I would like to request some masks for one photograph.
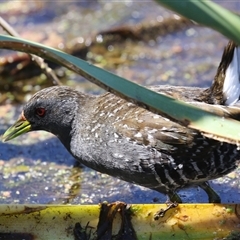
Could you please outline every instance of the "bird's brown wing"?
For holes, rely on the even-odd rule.
[[[158,115],[152,113],[140,108],[136,107],[136,111],[132,111],[131,117],[127,117],[118,121],[113,124],[115,128],[117,133],[125,137],[137,142],[139,144],[147,145],[155,148],[162,151],[167,150],[165,151],[173,150],[174,146],[179,147],[179,145],[191,146],[194,136],[196,133],[192,130],[182,126]]]

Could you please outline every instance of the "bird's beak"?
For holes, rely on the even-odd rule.
[[[29,121],[27,121],[23,114],[22,114],[20,118],[8,129],[7,130],[2,137],[2,141],[5,142],[12,139],[16,138],[18,136],[28,132],[31,130],[31,125]]]

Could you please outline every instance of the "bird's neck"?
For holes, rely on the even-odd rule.
[[[70,152],[70,142],[72,142],[68,140],[71,139],[71,127],[68,128],[65,128],[61,130],[61,134],[59,136],[59,134],[57,135],[55,134],[59,139],[68,151]]]

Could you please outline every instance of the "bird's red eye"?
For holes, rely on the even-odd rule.
[[[44,116],[46,112],[45,108],[36,108],[36,114],[41,117],[45,117]]]

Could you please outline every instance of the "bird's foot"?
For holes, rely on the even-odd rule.
[[[199,187],[200,187],[207,193],[209,201],[209,203],[221,203],[221,199],[219,195],[211,188],[208,182],[205,182],[199,185]]]
[[[178,203],[176,202],[167,202],[166,205],[167,203],[167,208],[163,209],[160,209],[159,211],[154,214],[154,220],[160,220],[158,219],[164,217],[166,213],[169,209],[174,208],[178,206]]]

